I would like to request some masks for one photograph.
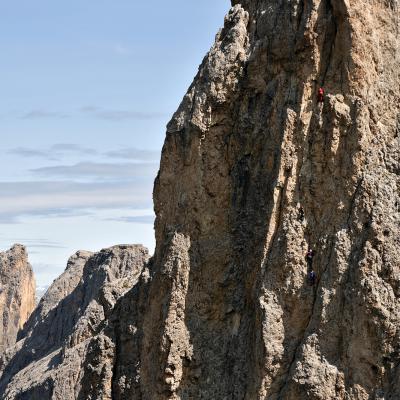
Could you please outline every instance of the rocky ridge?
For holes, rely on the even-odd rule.
[[[8,347],[13,345],[16,341],[18,331],[21,329],[35,307],[35,281],[32,269],[28,261],[28,257],[24,246],[16,244],[10,250],[0,253],[0,315],[1,319],[0,328],[0,357]]]
[[[84,366],[91,348],[95,344],[104,346],[100,348],[113,354],[113,345],[98,334],[107,324],[107,319],[116,301],[135,284],[148,259],[148,250],[139,245],[120,245],[94,253],[79,251],[69,259],[66,270],[50,287],[18,336],[18,342],[8,350],[1,369],[0,390],[3,399],[27,399],[31,400],[58,399],[77,399],[82,390],[81,381]],[[103,374],[111,374],[112,365],[108,365]]]

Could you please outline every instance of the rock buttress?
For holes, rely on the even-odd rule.
[[[21,329],[35,307],[35,281],[32,269],[28,261],[28,257],[24,246],[20,245],[14,245],[11,249],[0,254],[0,315],[1,319],[0,330],[0,355],[2,355],[7,348],[15,344],[18,332]]]
[[[378,1],[326,1],[306,2],[236,1],[176,114],[168,126],[159,173],[154,189],[157,246],[153,262],[152,280],[147,293],[148,305],[143,320],[140,354],[140,387],[133,398],[155,399],[362,399],[399,397],[400,273],[399,242],[399,10],[396,2]],[[313,265],[317,277],[315,286],[308,285],[305,255],[309,247],[315,250]],[[325,88],[324,103],[317,103],[318,88]]]

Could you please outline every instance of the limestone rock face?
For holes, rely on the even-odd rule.
[[[56,306],[54,318],[67,319],[67,334],[57,331],[47,337],[69,338],[53,347],[42,341],[46,356],[38,345],[32,355],[30,342],[41,323],[28,324],[22,346],[4,372],[1,384],[7,399],[90,399],[187,400],[191,399],[246,400],[363,400],[400,398],[400,190],[399,10],[397,1],[331,0],[291,1],[235,0],[215,43],[201,64],[198,74],[168,126],[159,172],[154,189],[157,247],[153,258],[119,300],[108,301],[110,294],[93,295],[96,300],[78,301],[73,328],[66,314],[75,308]],[[309,247],[316,251],[311,266],[304,258]],[[326,89],[323,103],[316,100],[319,87]],[[307,277],[312,268],[317,278],[312,285]],[[76,289],[83,299],[83,279]],[[99,259],[92,265],[104,265]],[[93,304],[94,312],[85,312]]]
[[[35,281],[32,269],[28,261],[28,257],[24,246],[16,244],[8,251],[0,253],[0,316],[1,320],[0,327],[0,357],[7,348],[15,344],[18,331],[21,329],[35,307]]]
[[[88,355],[95,342],[97,351],[108,351],[110,360],[114,354],[113,345],[100,334],[108,324],[107,320],[117,300],[136,283],[148,259],[148,250],[139,245],[120,245],[94,253],[80,251],[70,258],[65,272],[52,284],[25,325],[24,329],[19,335],[17,344],[8,351],[7,358],[3,363],[3,373],[0,380],[1,399],[25,399],[34,400],[57,399],[69,400],[78,398],[82,390],[82,378],[85,368],[92,368]],[[109,364],[103,372],[106,376],[111,374],[113,365]]]
[[[37,325],[42,325],[50,311],[59,305],[59,303],[72,293],[76,288],[82,279],[84,267],[89,258],[93,256],[93,253],[86,251],[79,251],[69,258],[66,268],[62,275],[55,280],[42,297],[37,307],[25,325],[23,331],[21,331],[18,338],[19,340],[31,334]],[[55,321],[49,321],[49,323],[53,323]],[[70,312],[66,315],[69,316]]]
[[[399,43],[399,3],[388,1],[296,1],[237,0],[226,17],[225,24],[168,127],[154,192],[157,248],[150,269],[151,281],[145,281],[130,302],[133,333],[119,324],[125,341],[118,346],[124,354],[116,362],[113,399],[266,399],[270,400],[327,399],[359,400],[400,398],[400,289],[399,139],[400,130]],[[311,269],[304,258],[309,247],[316,251],[312,267],[316,274],[316,283],[310,286],[307,276]],[[326,89],[323,103],[316,101],[319,87]]]

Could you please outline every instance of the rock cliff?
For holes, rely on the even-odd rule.
[[[146,312],[138,315],[135,327],[140,331],[131,339],[131,347],[121,346],[121,352],[131,348],[130,356],[121,359],[114,378],[115,399],[302,399],[400,399],[400,359],[399,156],[399,4],[388,1],[235,1],[215,42],[167,129],[159,174],[154,189],[157,246],[151,269],[151,280],[137,304]],[[309,247],[315,250],[312,265],[317,281],[311,286],[307,278],[312,267],[304,260]],[[324,102],[316,101],[319,87],[325,90]]]
[[[159,399],[266,399],[270,400],[327,399],[400,399],[400,352],[399,162],[400,107],[399,52],[399,9],[397,1],[234,1],[223,27],[168,128],[155,188],[156,232],[157,244],[147,296],[148,308],[141,322],[142,336],[136,360],[140,365],[140,385],[126,398]],[[304,258],[309,247],[315,250],[312,266],[317,278],[313,286],[307,280],[311,267]],[[324,102],[316,101],[319,87],[325,90]]]
[[[0,316],[1,320],[0,327],[0,357],[8,347],[13,345],[16,341],[18,331],[21,329],[35,307],[35,282],[31,266],[28,261],[28,257],[25,248],[21,245],[14,245],[11,249],[0,254]]]
[[[234,0],[224,25],[168,128],[154,191],[157,248],[154,256],[130,290],[93,321],[74,326],[69,341],[39,364],[11,361],[6,368],[19,370],[6,389],[5,399],[99,399],[186,400],[190,399],[269,400],[363,400],[400,398],[400,287],[399,136],[400,132],[399,13],[398,3],[390,0],[324,0],[298,1]],[[79,347],[79,337],[87,338],[79,360],[72,364],[79,375],[62,385],[61,371],[56,386],[53,377],[33,393],[35,370],[67,363],[72,343]],[[322,102],[317,101],[317,93],[322,86],[326,92]],[[307,262],[304,255],[312,247],[315,256]],[[308,279],[310,271],[315,271],[315,283]],[[17,360],[24,359],[19,350]]]
[[[94,345],[98,351],[103,350],[113,356],[113,346],[100,333],[107,325],[107,320],[116,301],[135,284],[148,259],[148,250],[138,245],[120,245],[94,253],[80,251],[70,258],[65,271],[50,287],[20,333],[16,345],[8,349],[1,366],[0,392],[3,399],[25,399],[34,400],[57,399],[77,399],[81,390],[82,377],[85,367],[91,369],[90,361],[87,357]],[[109,364],[102,372],[107,376],[112,373],[113,364]]]

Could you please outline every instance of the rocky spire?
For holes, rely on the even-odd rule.
[[[16,244],[10,250],[0,253],[0,316],[1,320],[0,329],[0,356],[9,347],[13,345],[16,341],[18,331],[21,329],[35,307],[35,282],[32,269],[28,261],[28,257],[24,246]]]
[[[140,364],[140,387],[128,390],[132,398],[157,399],[362,399],[399,397],[399,285],[399,203],[399,9],[397,3],[382,1],[247,1],[235,1],[214,44],[168,127],[160,168],[154,191],[157,247],[154,259],[153,279],[148,290],[149,306],[142,322],[143,340],[137,359]],[[309,284],[310,263],[304,258],[309,248],[314,250],[312,265],[316,283]],[[318,101],[318,89],[324,88],[323,102]]]

